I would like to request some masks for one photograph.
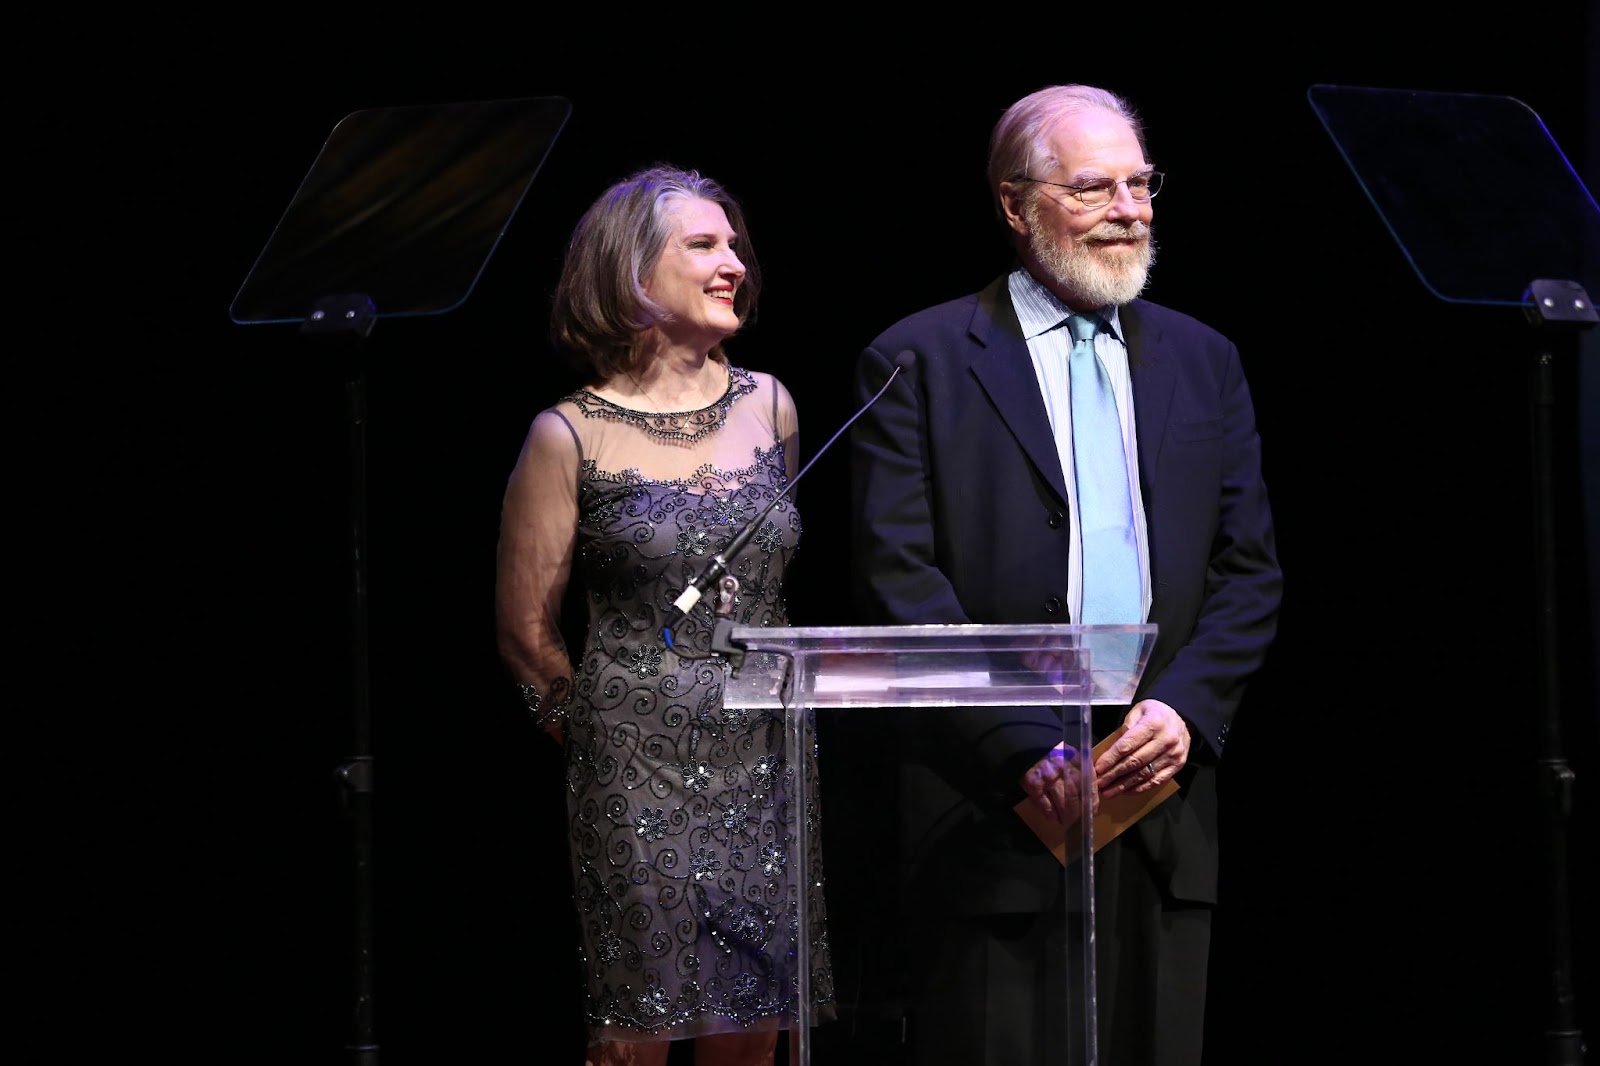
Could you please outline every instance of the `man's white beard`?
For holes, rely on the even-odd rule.
[[[1149,271],[1155,260],[1155,245],[1151,227],[1139,221],[1128,224],[1104,223],[1064,246],[1048,238],[1045,228],[1039,224],[1037,201],[1024,212],[1029,228],[1028,243],[1032,254],[1057,285],[1085,304],[1095,307],[1128,303],[1140,294],[1147,284]],[[1145,236],[1145,241],[1134,255],[1119,263],[1108,263],[1094,250],[1093,240],[1097,235],[1102,238],[1112,237],[1123,238]]]

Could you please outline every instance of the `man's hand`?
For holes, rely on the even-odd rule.
[[[1126,732],[1099,757],[1094,766],[1098,797],[1109,797],[1128,792],[1142,793],[1154,789],[1178,773],[1186,763],[1190,748],[1190,735],[1187,724],[1170,705],[1154,700],[1144,700],[1132,707],[1124,720]]]
[[[1074,749],[1062,744],[1053,749],[1026,772],[1021,779],[1022,788],[1043,813],[1066,827],[1079,821],[1082,815],[1081,789],[1084,770],[1082,755]],[[1092,795],[1091,800],[1092,809],[1098,810],[1098,795]]]

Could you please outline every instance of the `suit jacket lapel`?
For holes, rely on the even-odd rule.
[[[979,301],[968,332],[976,343],[970,355],[970,370],[990,398],[999,415],[1019,445],[1065,506],[1067,497],[1064,476],[1033,364],[1009,294],[1007,275],[1003,275],[979,293]]]
[[[1158,328],[1151,326],[1142,315],[1141,300],[1136,300],[1119,308],[1118,319],[1122,326],[1129,359],[1141,475],[1145,491],[1148,512],[1153,477],[1165,438],[1174,386],[1165,339]]]

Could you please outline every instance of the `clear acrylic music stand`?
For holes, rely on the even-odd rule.
[[[1548,806],[1545,834],[1550,894],[1550,1023],[1544,1035],[1549,1066],[1580,1066],[1584,1049],[1572,987],[1566,832],[1575,780],[1561,745],[1555,508],[1552,496],[1558,359],[1577,357],[1577,333],[1598,323],[1591,296],[1600,286],[1600,207],[1534,110],[1512,97],[1318,84],[1308,90],[1309,102],[1425,287],[1444,302],[1520,307],[1537,332],[1530,373],[1535,508],[1538,662],[1534,671],[1541,703],[1539,768],[1541,793]]]
[[[297,324],[303,337],[351,342],[345,382],[349,470],[350,654],[352,697],[352,755],[335,769],[353,839],[354,983],[351,1032],[345,1049],[359,1066],[376,1066],[372,850],[374,774],[368,664],[365,368],[359,354],[377,319],[434,316],[456,309],[467,299],[571,113],[571,104],[557,96],[371,109],[350,113],[336,124],[229,307],[230,318],[239,325]]]

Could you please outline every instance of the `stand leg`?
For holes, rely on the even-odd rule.
[[[351,1030],[346,1050],[355,1066],[376,1066],[378,1049],[374,1033],[373,786],[374,782],[369,691],[368,647],[366,472],[366,400],[364,375],[358,366],[352,371],[346,385],[348,425],[350,498],[349,515],[352,576],[350,612],[353,714],[352,737],[354,755],[337,770],[337,777],[345,787],[345,811],[349,821],[353,853],[352,884],[354,898],[353,991]]]
[[[1556,548],[1554,424],[1556,401],[1553,355],[1544,349],[1536,353],[1533,367],[1532,414],[1535,496],[1538,666],[1536,672],[1542,713],[1538,764],[1540,797],[1543,804],[1548,893],[1549,1024],[1544,1034],[1547,1066],[1582,1066],[1584,1041],[1576,1022],[1576,1005],[1571,976],[1571,931],[1568,894],[1567,831],[1572,812],[1575,775],[1562,754]]]

